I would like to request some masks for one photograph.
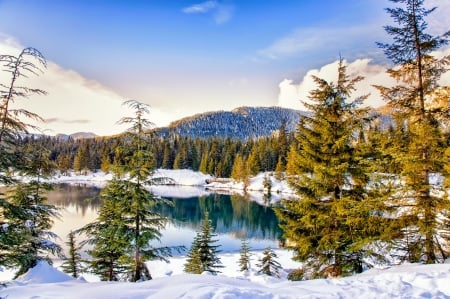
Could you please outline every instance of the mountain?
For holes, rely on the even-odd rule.
[[[75,140],[82,139],[86,139],[98,137],[96,134],[89,132],[77,132],[69,135],[65,134],[57,134],[55,137],[61,140],[67,140],[70,138]]]
[[[300,111],[286,108],[276,107],[242,107],[229,111],[221,111],[202,113],[173,122],[167,127],[157,129],[158,134],[164,136],[176,134],[181,136],[207,138],[210,137],[227,137],[245,140],[246,139],[267,136],[279,129],[284,119],[286,122],[286,129],[289,131],[294,131],[299,120],[299,116],[306,113]]]

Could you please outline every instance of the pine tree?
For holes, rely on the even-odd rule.
[[[235,158],[234,163],[232,168],[231,177],[237,181],[245,181],[245,180],[249,175],[247,168],[246,163],[242,156],[238,154]]]
[[[246,239],[243,239],[241,245],[239,263],[240,271],[242,272],[250,270],[251,266],[250,261],[251,254],[250,252],[250,248]]]
[[[7,234],[19,234],[16,238],[12,237],[16,242],[7,254],[15,266],[19,268],[16,276],[21,275],[36,265],[39,260],[50,260],[48,256],[50,253],[61,257],[61,247],[53,241],[57,239],[57,236],[49,230],[53,223],[52,218],[57,217],[58,213],[56,207],[46,203],[47,199],[45,193],[53,188],[50,184],[42,182],[42,179],[48,177],[52,172],[54,168],[54,164],[49,161],[50,152],[41,146],[32,147],[28,146],[23,148],[20,156],[21,174],[32,178],[30,182],[26,183],[18,183],[10,190],[7,197],[8,205],[8,209],[4,211],[4,215],[8,222],[8,227]]]
[[[151,176],[155,166],[152,155],[145,147],[148,140],[148,134],[145,130],[151,127],[152,123],[144,115],[149,113],[148,105],[133,100],[124,102],[124,104],[135,110],[135,116],[122,118],[119,123],[130,124],[131,126],[128,131],[131,142],[129,150],[133,153],[129,158],[128,169],[130,178],[127,182],[128,190],[132,196],[126,212],[128,225],[128,231],[132,236],[132,242],[134,253],[134,269],[131,277],[131,281],[135,281],[152,279],[150,272],[146,266],[145,261],[158,258],[164,260],[170,255],[172,249],[178,250],[178,247],[170,248],[165,247],[155,248],[149,244],[151,240],[159,240],[161,236],[160,232],[164,227],[167,222],[167,218],[163,217],[154,210],[157,204],[168,204],[161,199],[157,200],[144,186],[152,184]]]
[[[184,271],[188,273],[200,274],[206,271],[215,274],[219,273],[221,272],[215,269],[223,267],[221,264],[220,259],[217,255],[219,252],[218,247],[221,245],[212,245],[219,240],[212,239],[218,235],[214,233],[214,229],[206,211],[205,217],[202,223],[201,230],[197,234],[189,251],[187,260],[184,266]]]
[[[129,256],[131,238],[126,233],[126,224],[124,216],[125,207],[130,200],[130,195],[123,181],[112,179],[102,190],[100,194],[102,205],[98,213],[97,219],[93,222],[74,232],[80,234],[84,234],[87,238],[79,244],[82,246],[88,244],[93,247],[87,253],[92,257],[88,262],[91,272],[99,276],[101,280],[108,281],[117,281],[131,271],[131,267],[132,262]]]
[[[363,157],[359,157],[356,147],[355,133],[364,126],[367,110],[358,107],[366,95],[348,103],[354,84],[363,79],[359,77],[350,80],[346,74],[346,67],[341,59],[338,68],[338,83],[330,83],[317,77],[313,77],[318,87],[310,93],[310,103],[304,103],[312,112],[312,116],[305,116],[300,119],[295,137],[296,141],[291,147],[287,168],[288,181],[299,197],[298,199],[287,199],[282,201],[282,206],[276,209],[288,248],[294,250],[294,259],[303,262],[305,278],[347,275],[362,271],[363,256],[371,253],[364,250],[364,245],[380,234],[379,228],[384,226],[386,221],[378,214],[385,209],[378,191],[367,188],[370,178]]]
[[[448,87],[440,87],[438,83],[441,76],[447,71],[447,67],[450,63],[450,55],[439,59],[433,56],[433,52],[448,44],[449,31],[440,36],[433,36],[427,33],[427,24],[425,18],[436,9],[424,9],[424,0],[390,0],[401,7],[386,9],[397,25],[385,26],[385,30],[394,40],[390,43],[378,43],[388,58],[395,64],[387,73],[398,82],[392,87],[377,86],[382,96],[394,113],[394,117],[401,121],[400,128],[404,130],[408,138],[402,148],[395,156],[395,161],[401,168],[401,176],[404,183],[395,190],[391,204],[399,207],[402,211],[398,216],[404,223],[404,228],[397,237],[401,245],[414,240],[412,246],[407,246],[406,257],[411,262],[423,261],[427,263],[434,263],[445,258],[440,249],[443,245],[438,233],[448,229],[441,225],[447,217],[450,206],[450,202],[444,198],[437,196],[430,178],[433,173],[442,171],[443,144],[442,127],[439,123],[448,121],[450,97],[450,91]]]
[[[253,147],[247,160],[247,166],[248,170],[251,175],[255,175],[259,173],[261,170],[261,162],[260,157],[261,151],[260,153],[260,148],[256,142]]]
[[[65,244],[68,246],[69,250],[69,254],[61,266],[61,267],[65,273],[71,274],[74,278],[78,278],[82,269],[81,261],[82,262],[81,256],[79,252],[81,248],[81,246],[77,245],[77,244],[73,230],[68,235],[68,240]]]
[[[87,174],[87,172],[90,168],[90,158],[91,160],[90,153],[89,145],[86,141],[80,145],[80,146],[74,158],[73,167],[74,170],[79,173]]]
[[[168,203],[162,199],[158,199],[145,187],[152,184],[151,174],[154,170],[154,162],[148,146],[149,139],[147,130],[152,124],[145,116],[148,112],[148,105],[135,101],[127,101],[123,103],[135,111],[134,117],[126,117],[121,119],[119,123],[131,125],[127,132],[126,141],[116,151],[120,157],[120,164],[115,165],[116,174],[113,180],[109,182],[102,192],[102,198],[104,202],[96,222],[89,224],[80,230],[90,236],[89,243],[93,244],[94,248],[90,253],[93,258],[91,265],[105,280],[114,280],[121,279],[122,274],[126,273],[127,278],[131,281],[147,280],[152,278],[145,262],[151,259],[159,259],[166,260],[173,250],[180,250],[180,247],[154,247],[150,245],[150,241],[160,239],[162,230],[168,220],[156,212],[156,205]],[[123,173],[129,173],[129,178],[121,179]]]
[[[106,173],[108,173],[110,170],[110,166],[111,164],[110,159],[108,154],[106,154],[102,156],[101,165],[101,170]]]
[[[52,206],[46,204],[45,192],[50,186],[42,183],[39,178],[44,175],[47,153],[37,151],[35,156],[38,160],[34,161],[31,153],[20,148],[21,137],[31,129],[38,129],[24,122],[24,119],[42,120],[38,115],[24,109],[13,108],[13,104],[18,100],[35,95],[43,95],[47,93],[43,90],[19,85],[21,80],[32,75],[39,75],[46,66],[46,59],[36,48],[24,48],[18,56],[8,55],[0,55],[0,62],[3,66],[3,70],[11,75],[10,81],[0,84],[0,183],[8,185],[17,184],[6,194],[0,193],[0,264],[19,268],[17,275],[25,272],[36,264],[38,260],[47,258],[45,254],[51,252],[58,254],[60,249],[51,239],[56,236],[48,230],[51,226],[51,217],[56,215],[56,209]],[[18,168],[33,178],[31,182],[27,184],[15,182],[8,174]]]
[[[264,274],[270,276],[280,277],[280,271],[282,268],[280,263],[276,260],[278,257],[274,251],[269,247],[269,248],[264,249],[262,258],[259,260],[259,264],[256,266],[260,268],[259,269],[257,273]]]

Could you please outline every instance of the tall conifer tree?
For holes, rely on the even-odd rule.
[[[440,87],[438,83],[440,78],[448,69],[450,62],[450,55],[437,59],[432,53],[448,43],[449,31],[440,36],[433,36],[427,33],[427,24],[425,18],[435,10],[424,8],[424,0],[390,0],[400,7],[386,9],[395,22],[393,26],[385,26],[385,31],[394,39],[389,43],[378,43],[394,66],[388,70],[388,74],[397,81],[397,85],[392,87],[376,86],[398,120],[402,120],[399,125],[407,134],[406,142],[395,156],[395,162],[401,166],[401,173],[404,183],[392,198],[392,203],[402,208],[401,218],[404,222],[404,228],[400,236],[400,244],[413,240],[413,246],[406,246],[406,255],[408,260],[412,262],[422,261],[430,263],[445,259],[440,249],[442,245],[438,234],[445,228],[440,225],[443,216],[448,215],[450,203],[440,196],[436,196],[431,178],[432,174],[442,171],[443,144],[441,121],[448,121],[450,110],[450,93],[448,87]]]
[[[180,247],[153,247],[149,242],[153,240],[159,240],[167,219],[155,211],[156,205],[168,203],[161,199],[157,199],[145,188],[154,182],[151,176],[154,170],[154,162],[152,158],[152,154],[148,149],[148,128],[153,124],[144,116],[150,112],[148,106],[133,100],[123,102],[135,111],[135,116],[122,118],[118,123],[130,125],[123,143],[115,152],[120,154],[121,158],[116,160],[115,170],[116,176],[106,187],[101,194],[104,200],[104,204],[101,209],[97,221],[84,227],[79,231],[86,233],[91,237],[89,242],[95,245],[91,253],[94,259],[91,264],[95,270],[108,274],[101,276],[108,280],[120,279],[120,272],[128,271],[128,279],[133,282],[143,280],[153,279],[145,262],[151,259],[160,259],[164,260],[171,255],[171,250],[180,250]],[[127,179],[121,178],[125,172],[129,174]],[[110,219],[107,223],[106,216]]]
[[[61,267],[62,268],[64,272],[71,274],[74,278],[78,278],[80,274],[82,268],[81,263],[82,261],[81,256],[79,252],[81,248],[81,246],[77,244],[74,232],[72,230],[68,235],[68,239],[66,243],[64,243],[68,246],[69,252],[68,257],[66,257]]]
[[[58,217],[58,212],[55,206],[47,204],[46,192],[52,189],[51,185],[42,181],[42,179],[48,177],[54,168],[54,164],[49,161],[50,152],[42,147],[33,147],[29,146],[22,149],[21,158],[21,170],[22,174],[32,178],[30,182],[26,183],[18,183],[9,193],[7,199],[10,207],[5,212],[5,217],[8,221],[8,229],[7,233],[17,235],[10,238],[15,240],[13,247],[6,255],[13,261],[13,265],[20,267],[16,276],[23,274],[29,269],[37,265],[37,261],[44,260],[51,262],[49,257],[50,253],[61,257],[61,247],[55,243],[57,235],[50,231],[53,222],[52,218]]]
[[[294,251],[294,259],[304,263],[303,272],[306,278],[347,275],[362,271],[363,258],[366,253],[364,246],[372,237],[377,235],[377,229],[384,222],[375,212],[383,208],[382,203],[370,195],[366,187],[369,181],[369,177],[355,147],[356,140],[355,133],[362,128],[366,120],[367,110],[358,107],[367,96],[360,97],[353,101],[349,100],[355,84],[363,78],[359,77],[351,79],[347,76],[344,61],[340,60],[338,68],[338,83],[330,83],[317,77],[313,78],[318,87],[310,93],[310,102],[305,104],[313,115],[301,117],[295,137],[296,141],[291,148],[287,169],[289,182],[300,198],[283,200],[283,205],[276,210],[286,239],[286,246]]]
[[[218,249],[219,245],[214,245],[218,240],[213,238],[218,235],[216,235],[210,219],[206,211],[202,224],[201,229],[197,234],[193,242],[190,250],[188,254],[187,262],[184,266],[184,271],[188,273],[200,274],[206,271],[215,274],[220,273],[217,269],[222,267],[220,259],[217,255],[220,251]]]
[[[46,204],[45,191],[49,188],[48,184],[43,184],[40,178],[48,173],[48,152],[39,148],[27,152],[22,148],[20,143],[23,134],[28,133],[28,129],[38,129],[24,122],[24,119],[42,120],[38,115],[27,110],[13,107],[13,103],[20,99],[25,99],[35,95],[43,95],[47,93],[43,90],[19,85],[22,79],[32,75],[39,75],[47,65],[46,59],[37,49],[29,47],[22,50],[18,56],[10,55],[0,55],[0,62],[2,70],[10,74],[9,81],[0,83],[0,183],[9,185],[18,184],[6,195],[0,192],[0,265],[19,267],[18,275],[25,272],[36,264],[38,260],[47,258],[49,252],[58,253],[60,249],[51,239],[56,236],[48,230],[52,225],[51,217],[57,214],[54,206]],[[30,183],[17,183],[7,174],[18,169],[33,178]]]
[[[241,245],[239,263],[240,271],[242,272],[250,270],[251,266],[250,261],[250,255],[251,257],[250,248],[248,242],[246,239],[243,239]]]

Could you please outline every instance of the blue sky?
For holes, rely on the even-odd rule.
[[[59,66],[62,70],[73,71],[90,82],[94,81],[106,89],[125,99],[131,98],[145,102],[162,114],[160,124],[180,117],[211,110],[228,110],[241,106],[273,106],[279,104],[280,83],[287,79],[292,83],[300,83],[309,70],[320,68],[335,61],[340,55],[349,61],[367,58],[371,59],[371,63],[382,64],[387,63],[374,42],[388,39],[382,27],[391,21],[383,8],[393,5],[388,0],[323,0],[319,1],[299,0],[284,1],[260,0],[189,1],[155,0],[79,0],[75,1],[47,0],[0,0],[0,34],[4,40],[12,38],[19,47],[31,46],[40,50],[48,60]],[[449,11],[448,2],[441,0],[431,0],[431,5],[443,6],[440,16]]]

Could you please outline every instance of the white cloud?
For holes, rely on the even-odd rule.
[[[323,66],[319,69],[313,69],[308,71],[298,84],[293,79],[285,79],[279,83],[278,106],[302,110],[305,108],[301,102],[308,102],[310,91],[318,87],[311,76],[315,76],[330,82],[336,82],[337,78],[338,60]],[[381,65],[371,64],[371,59],[358,59],[351,62],[345,62],[347,66],[347,75],[351,78],[362,75],[365,79],[359,82],[355,86],[356,90],[350,100],[366,94],[370,94],[364,105],[367,106],[378,107],[386,104],[381,98],[378,91],[372,85],[391,86],[396,83],[386,72],[386,67]],[[441,77],[440,85],[445,86],[450,85],[450,71],[449,71]],[[432,54],[439,59],[445,55],[450,55],[450,48],[445,49]]]
[[[183,8],[182,11],[187,14],[200,14],[211,13],[215,23],[219,25],[228,22],[232,18],[234,10],[234,6],[222,4],[216,1],[207,1],[200,3],[196,4]]]
[[[202,3],[196,4],[183,8],[182,12],[189,14],[206,13],[213,9],[217,7],[218,3],[215,1],[207,1]]]
[[[330,48],[330,45],[336,49],[336,45],[347,48],[351,47],[344,41],[353,41],[357,40],[360,42],[366,38],[367,40],[368,32],[375,32],[379,29],[369,25],[367,26],[335,28],[298,28],[285,36],[273,42],[270,46],[258,51],[260,56],[272,59],[277,59],[297,55],[306,55],[318,49],[325,49]],[[335,51],[346,50],[341,48]]]
[[[425,8],[430,8],[437,7],[431,14],[427,16],[425,20],[428,24],[428,32],[433,35],[441,35],[450,30],[450,17],[449,19],[450,11],[450,1],[436,0],[427,0],[424,4]]]
[[[42,75],[23,78],[17,81],[17,85],[45,90],[49,94],[42,96],[34,96],[28,99],[16,99],[14,107],[25,109],[38,114],[48,122],[36,124],[47,134],[52,135],[58,133],[71,133],[83,131],[93,132],[99,135],[110,135],[122,132],[126,128],[115,123],[124,116],[131,116],[132,111],[121,104],[127,98],[104,86],[96,81],[87,79],[75,71],[65,69],[53,62],[49,61],[47,67]],[[19,55],[23,47],[13,38],[0,35],[0,54]],[[167,124],[169,118],[167,113],[163,113],[154,109],[150,109],[151,113],[149,117],[158,125]],[[0,82],[10,82],[9,73],[1,71],[0,76]]]
[[[227,22],[232,18],[234,10],[234,7],[230,5],[218,5],[217,10],[215,11],[213,16],[216,23],[217,24],[223,24]]]
[[[318,87],[311,76],[319,77],[329,82],[336,82],[337,78],[338,60],[317,69],[313,69],[308,71],[299,83],[295,83],[292,79],[284,79],[279,85],[280,89],[278,99],[278,105],[284,107],[299,109],[305,109],[302,102],[308,102],[309,92]],[[382,66],[370,64],[370,59],[359,59],[347,64],[347,73],[350,77],[361,76],[366,78],[356,85],[356,90],[353,94],[353,98],[370,93],[369,97],[364,104],[376,107],[384,104],[375,88],[372,87],[373,84],[386,85],[392,84],[393,80],[385,73],[386,69]]]

